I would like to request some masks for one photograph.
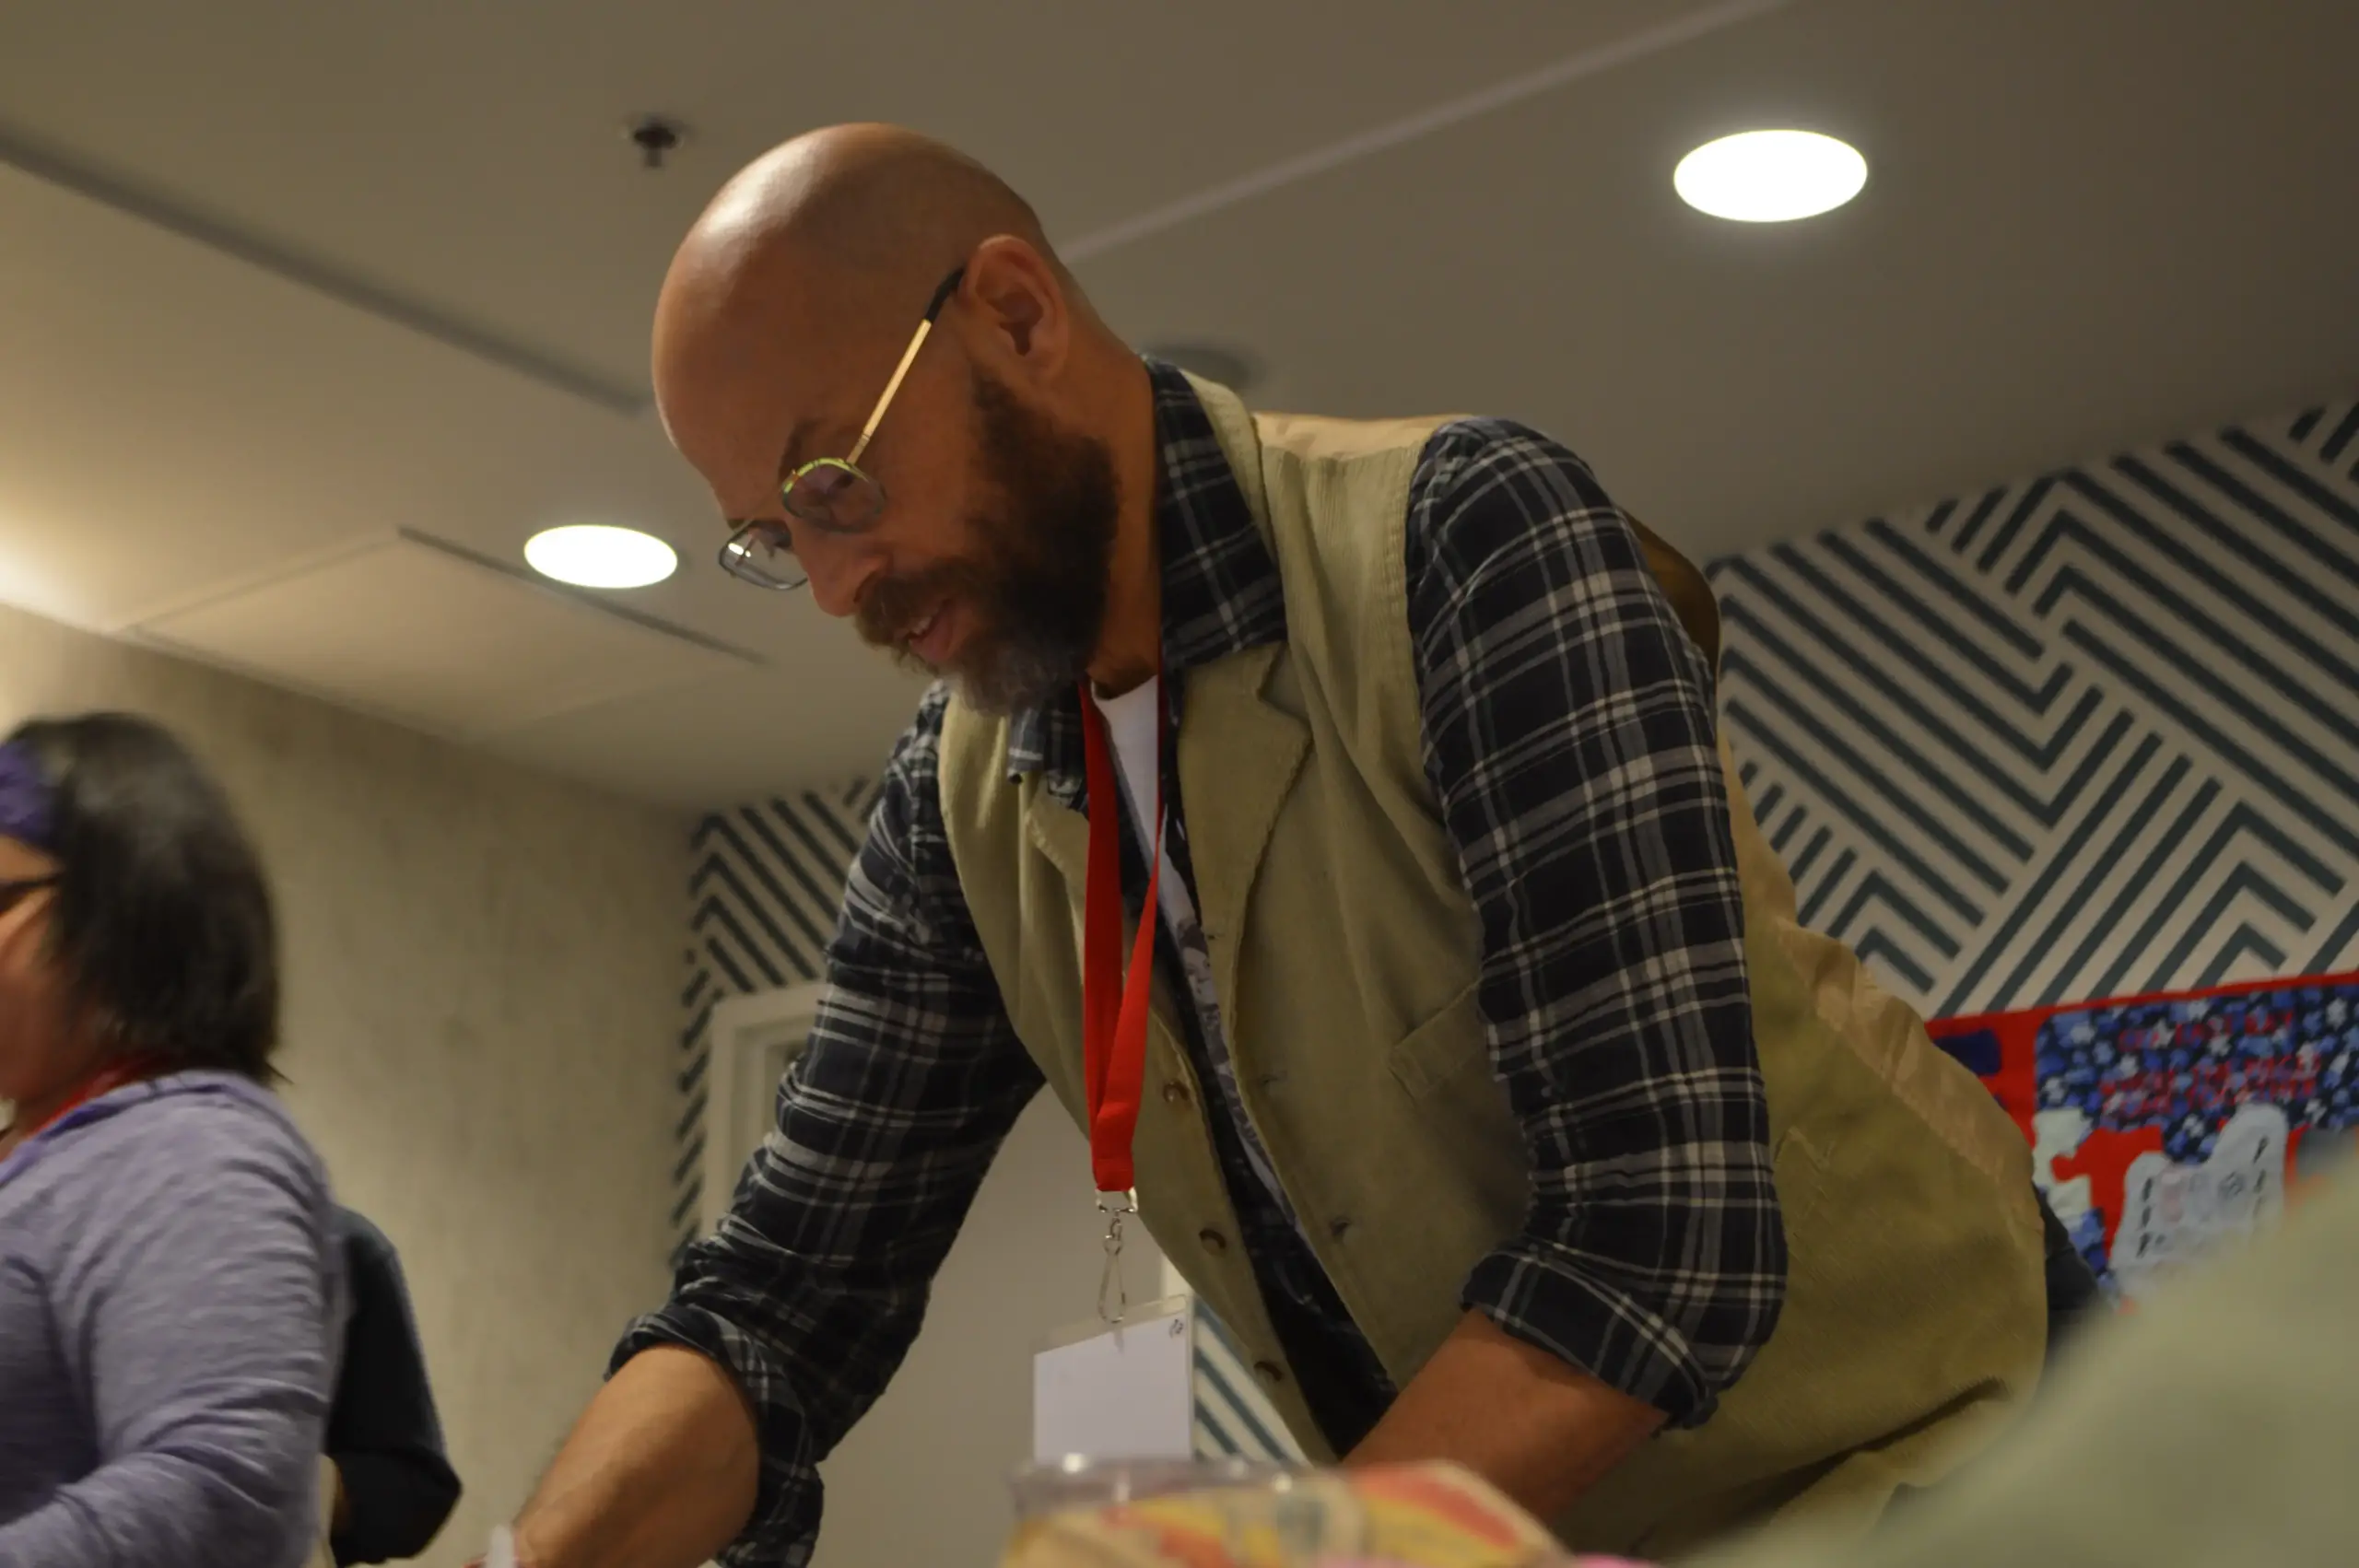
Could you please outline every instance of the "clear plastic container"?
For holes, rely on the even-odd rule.
[[[1445,1465],[1412,1465],[1347,1472],[1297,1469],[1243,1460],[1095,1462],[1079,1459],[1027,1469],[1015,1479],[1019,1520],[1003,1568],[1373,1568],[1376,1563],[1421,1563],[1426,1568],[1572,1568],[1545,1527],[1471,1473]]]
[[[1201,1460],[1097,1461],[1076,1458],[1062,1464],[1028,1467],[1014,1480],[1019,1515],[1013,1544],[1021,1549],[1037,1531],[1056,1529],[1055,1515],[1128,1504],[1151,1504],[1186,1494],[1193,1504],[1187,1521],[1200,1545],[1216,1550],[1219,1562],[1256,1568],[1297,1568],[1349,1561],[1365,1546],[1365,1521],[1334,1480],[1270,1463],[1238,1459]]]
[[[1285,1466],[1239,1458],[1101,1460],[1074,1457],[1056,1463],[1026,1465],[1010,1480],[1018,1520],[1030,1521],[1056,1512],[1116,1504],[1178,1493],[1234,1487],[1280,1488],[1297,1473]]]

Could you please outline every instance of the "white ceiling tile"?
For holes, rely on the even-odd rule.
[[[447,734],[479,740],[593,705],[677,687],[742,671],[754,662],[747,655],[661,630],[405,536],[162,616],[135,628],[142,638],[199,658],[303,687],[331,700]]]

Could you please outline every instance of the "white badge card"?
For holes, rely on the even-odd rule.
[[[1194,1454],[1195,1304],[1191,1296],[1149,1304],[1112,1328],[1097,1319],[1058,1335],[1034,1360],[1034,1459],[1040,1464],[1055,1464],[1075,1456],[1096,1460],[1191,1459]]]

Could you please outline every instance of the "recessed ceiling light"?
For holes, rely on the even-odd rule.
[[[546,530],[526,542],[523,554],[528,564],[537,572],[563,583],[593,589],[627,589],[642,587],[666,579],[678,565],[675,552],[665,542],[633,529],[604,525],[570,525]]]
[[[1813,216],[1847,204],[1863,188],[1868,174],[1865,159],[1855,148],[1834,137],[1801,130],[1761,130],[1729,135],[1697,147],[1680,161],[1672,174],[1675,191],[1688,205],[1710,216],[1743,222],[1781,222]]]

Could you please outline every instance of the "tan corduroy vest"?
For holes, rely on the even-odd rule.
[[[1403,528],[1413,472],[1437,420],[1377,424],[1250,415],[1222,388],[1197,388],[1283,577],[1288,640],[1224,658],[1184,676],[1178,761],[1201,916],[1247,1108],[1340,1296],[1395,1380],[1405,1385],[1461,1319],[1458,1291],[1475,1263],[1520,1225],[1531,1185],[1524,1142],[1492,1071],[1476,997],[1478,923],[1426,778],[1403,576]],[[1756,1042],[1766,1079],[1790,1268],[1787,1302],[1773,1338],[1705,1425],[1656,1438],[1557,1525],[1573,1547],[1665,1555],[1733,1527],[1789,1510],[1871,1521],[1895,1489],[1947,1472],[2037,1379],[2046,1332],[2042,1246],[2026,1144],[1978,1082],[1931,1045],[1917,1015],[1876,987],[1848,950],[1796,924],[1793,891],[1729,767]],[[1005,725],[952,703],[941,739],[940,795],[966,897],[1019,1035],[1077,1122],[1083,1105],[1079,1002],[1086,821],[1049,798],[1039,776],[1008,777]],[[1139,1205],[1156,1240],[1261,1364],[1270,1393],[1309,1453],[1324,1454],[1257,1293],[1204,1122],[1207,1106],[1158,988],[1135,1151]],[[1716,661],[1719,622],[1709,587],[1691,565],[1649,536],[1649,559],[1687,630]]]

